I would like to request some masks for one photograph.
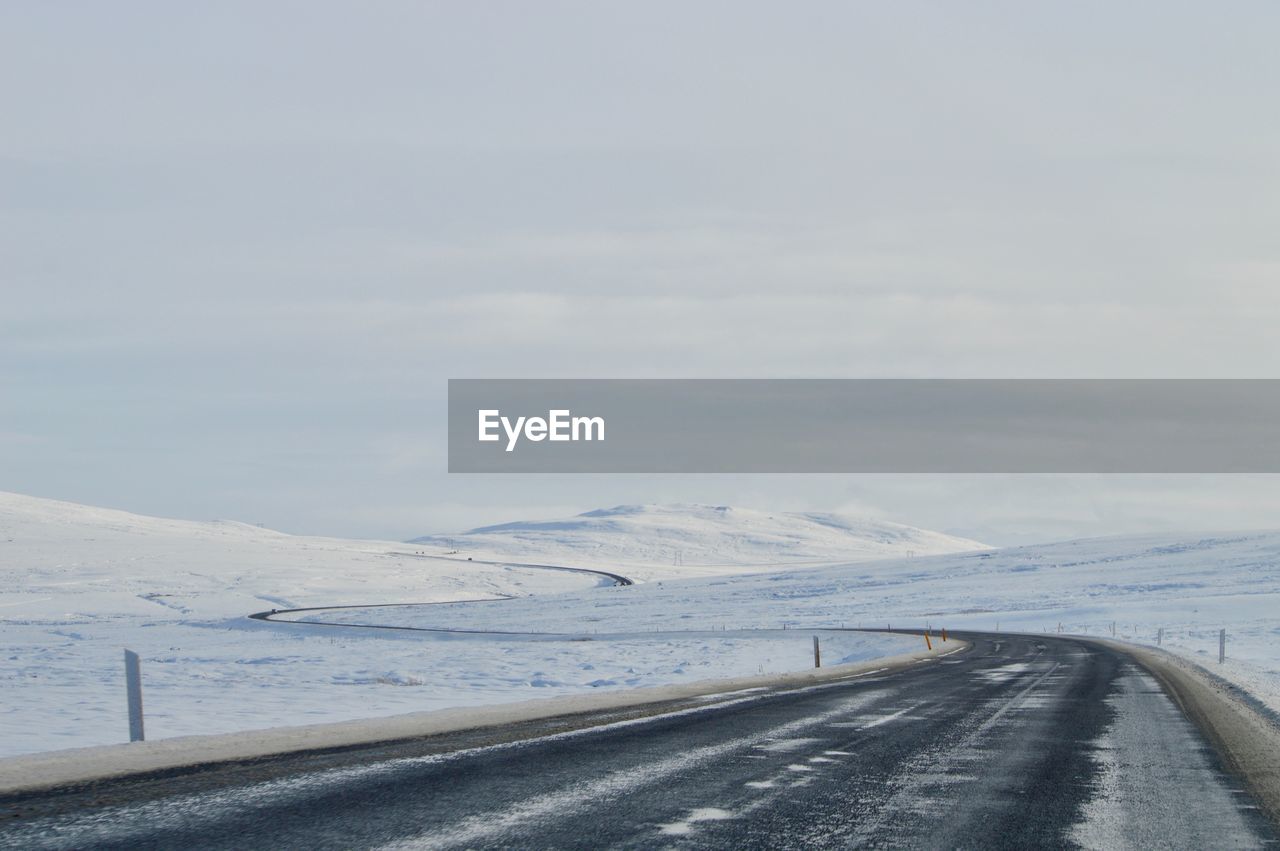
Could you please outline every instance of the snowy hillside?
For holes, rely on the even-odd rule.
[[[294,536],[232,521],[199,522],[148,517],[127,512],[0,492],[0,565],[6,582],[0,592],[0,610],[18,606],[27,614],[72,612],[157,614],[168,610],[199,617],[239,615],[267,608],[333,604],[354,598],[376,602],[437,601],[564,591],[599,584],[589,577],[473,564],[460,567],[457,561],[416,556],[415,549],[402,543]]]
[[[455,535],[429,535],[411,542],[430,551],[457,551],[479,557],[634,569],[626,575],[643,579],[673,575],[690,576],[772,569],[786,565],[844,562],[989,549],[979,542],[885,521],[826,513],[767,512],[724,506],[679,504],[671,505],[627,505],[593,511],[561,520],[517,522],[479,528]],[[679,571],[638,569],[682,567]]]

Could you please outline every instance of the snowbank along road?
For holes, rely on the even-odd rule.
[[[25,848],[162,847],[240,848],[266,842],[275,847],[340,848],[561,847],[722,847],[727,848],[904,847],[1273,848],[1277,832],[1199,733],[1145,670],[1116,648],[1058,636],[968,634],[971,649],[902,669],[790,691],[751,691],[670,713],[559,733],[550,724],[524,740],[486,746],[473,732],[346,751],[338,763],[298,755],[203,770],[196,774],[141,778],[0,800],[0,845]]]

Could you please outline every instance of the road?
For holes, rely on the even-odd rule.
[[[527,633],[489,629],[477,630],[401,626],[389,626],[381,624],[337,623],[307,618],[308,613],[359,609],[418,608],[435,605],[455,605],[459,603],[495,603],[509,598],[497,597],[471,600],[456,600],[425,603],[356,604],[297,608],[275,609],[249,614],[250,619],[265,621],[351,628],[429,632],[479,633],[495,635]],[[572,573],[599,577],[603,586],[630,586],[634,584],[633,580],[620,574],[594,569],[533,563],[475,560],[468,558],[466,562],[485,565]],[[438,556],[426,556],[416,553],[392,552],[391,555],[415,558],[445,558]],[[462,558],[446,560],[462,562]]]
[[[957,847],[1244,848],[1275,846],[1277,834],[1194,727],[1143,670],[1115,649],[1065,637],[970,634],[971,649],[896,672],[866,675],[810,688],[723,696],[720,703],[486,747],[470,739],[407,743],[342,753],[328,762],[286,757],[179,776],[0,800],[0,845],[27,848],[485,848],[673,848]]]

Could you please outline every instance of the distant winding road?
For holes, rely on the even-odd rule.
[[[1277,832],[1158,683],[1125,652],[1075,637],[972,634],[970,649],[898,670],[800,688],[755,691],[657,708],[657,715],[619,720],[616,712],[541,722],[516,731],[473,731],[324,753],[295,755],[0,799],[0,845],[18,848],[569,848],[708,848],[765,849],[859,847],[966,848],[1274,848]]]
[[[524,634],[513,631],[400,626],[391,626],[379,624],[354,624],[315,620],[297,617],[301,614],[325,611],[449,605],[460,603],[492,603],[511,598],[500,597],[423,603],[357,604],[295,608],[273,609],[248,615],[252,619],[271,622],[386,630],[400,630],[426,632],[473,633],[501,635]],[[482,561],[469,559],[464,562],[459,559],[460,563],[479,564],[573,573],[600,577],[604,584],[616,586],[630,586],[634,584],[633,580],[620,574],[594,569],[543,564],[496,561]],[[421,557],[411,553],[391,553],[408,557]]]

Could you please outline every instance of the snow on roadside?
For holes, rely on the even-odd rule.
[[[1280,628],[1274,622],[1258,621],[1229,631],[1226,661],[1218,663],[1218,632],[1211,628],[1177,628],[1170,634],[1168,630],[1159,646],[1199,666],[1209,673],[1235,686],[1255,698],[1272,712],[1280,723],[1280,658]],[[1157,641],[1149,634],[1122,634],[1124,640],[1155,646]]]
[[[812,665],[811,634],[634,636],[623,640],[531,640],[411,634],[232,621],[199,625],[125,623],[93,631],[93,640],[72,641],[40,651],[17,643],[6,625],[3,653],[27,658],[5,672],[0,716],[0,756],[109,743],[127,738],[120,647],[126,644],[142,654],[148,739],[385,716],[454,707],[487,705],[541,698],[804,670]],[[917,641],[878,636],[846,635],[823,639],[826,662],[856,661],[917,650]]]

